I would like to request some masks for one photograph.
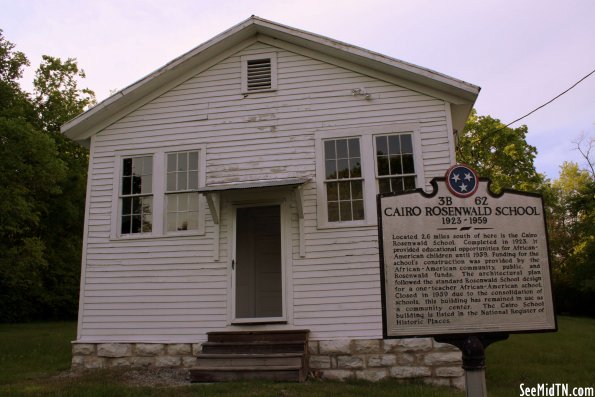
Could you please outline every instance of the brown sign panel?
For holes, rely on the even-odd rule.
[[[465,166],[454,166],[445,177],[433,179],[434,193],[426,194],[421,190],[398,194],[391,193],[378,195],[378,209],[383,302],[384,333],[386,338],[472,333],[555,331],[557,327],[554,313],[543,202],[540,195],[508,190],[498,196],[489,191],[487,180],[480,180],[474,172]]]

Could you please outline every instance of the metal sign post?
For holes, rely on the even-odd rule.
[[[461,349],[463,362],[462,367],[465,371],[466,389],[467,397],[487,397],[487,392],[485,376],[485,350],[490,344],[498,341],[507,339],[509,334],[494,334],[478,335],[470,334],[468,335],[451,335],[433,338],[438,342],[451,344]]]

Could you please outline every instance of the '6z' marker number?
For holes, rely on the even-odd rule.
[[[487,197],[481,196],[475,198],[475,204],[478,205],[488,205],[487,201]]]

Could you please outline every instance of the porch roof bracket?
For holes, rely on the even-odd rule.
[[[213,238],[213,259],[218,262],[219,256],[220,226],[220,196],[219,192],[210,192],[205,194],[208,206],[214,223]]]
[[[218,225],[220,220],[219,207],[219,193],[217,192],[211,192],[205,194],[207,201],[208,206],[214,223]]]
[[[300,257],[306,257],[305,244],[304,223],[303,200],[303,185],[298,185],[295,190],[295,197],[296,207],[298,215],[299,241],[299,253]]]

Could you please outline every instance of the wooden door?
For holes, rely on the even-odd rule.
[[[237,319],[260,318],[273,318],[282,317],[283,313],[282,262],[280,205],[271,206],[243,207],[236,208],[236,251],[234,267],[235,275],[235,314]]]

